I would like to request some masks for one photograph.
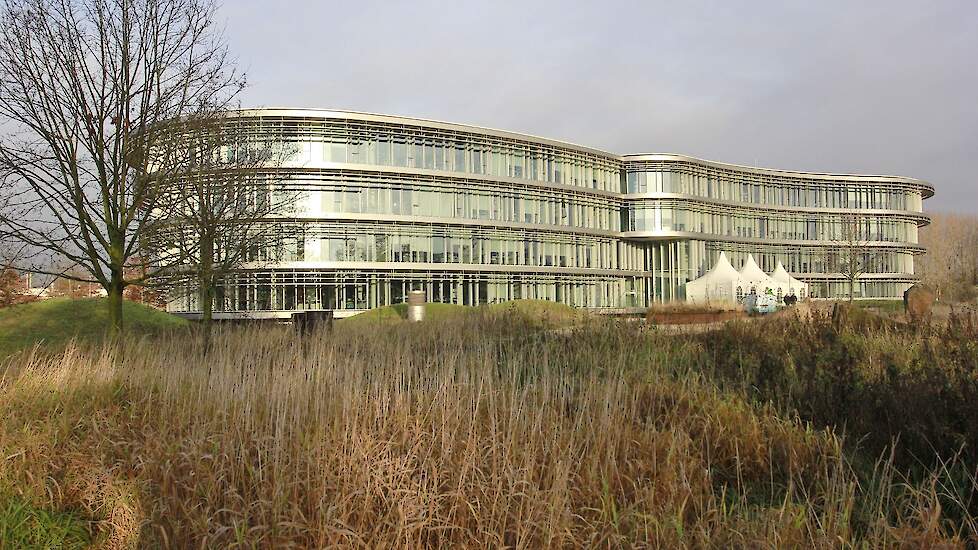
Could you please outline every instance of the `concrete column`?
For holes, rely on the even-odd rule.
[[[424,318],[425,292],[421,290],[413,290],[408,292],[408,302],[407,317],[409,321],[414,322],[422,321]]]

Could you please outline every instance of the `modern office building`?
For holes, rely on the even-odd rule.
[[[673,154],[621,155],[523,134],[411,118],[322,110],[263,109],[235,113],[236,122],[247,126],[253,139],[275,143],[289,155],[286,161],[258,170],[272,182],[281,177],[300,197],[295,214],[267,220],[277,226],[277,243],[257,252],[219,291],[215,317],[287,317],[295,310],[332,309],[338,317],[405,300],[410,289],[424,290],[429,301],[478,305],[514,299],[546,299],[586,308],[616,309],[645,307],[654,302],[684,299],[684,283],[706,273],[722,251],[738,269],[751,253],[763,270],[772,272],[779,260],[794,277],[809,284],[812,297],[843,297],[848,291],[834,259],[847,226],[857,225],[873,260],[859,281],[857,298],[898,298],[914,281],[914,257],[924,252],[917,239],[918,227],[929,223],[921,202],[935,192],[929,183],[907,177],[811,173],[738,166]],[[172,301],[169,310],[191,314],[198,310],[193,292]]]

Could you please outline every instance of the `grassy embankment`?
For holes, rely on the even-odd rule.
[[[35,345],[40,345],[48,349],[58,349],[74,339],[83,342],[98,342],[106,335],[109,327],[108,313],[104,298],[77,299],[57,298],[0,309],[0,358]],[[128,334],[137,335],[156,334],[189,326],[188,322],[180,318],[138,303],[126,301],[124,305],[124,320]]]
[[[406,546],[631,546],[643,543],[663,547],[955,547],[974,537],[972,454],[953,459],[961,441],[973,447],[975,436],[964,420],[974,413],[967,373],[975,373],[974,327],[960,324],[933,331],[898,331],[854,321],[777,319],[778,324],[734,323],[719,333],[694,337],[662,336],[627,323],[589,319],[573,332],[555,332],[511,308],[482,309],[425,323],[337,323],[333,333],[301,341],[286,327],[221,328],[206,358],[195,335],[128,342],[123,346],[16,358],[0,387],[0,456],[0,490],[35,508],[83,519],[94,541],[147,546]],[[935,444],[917,468],[907,468],[905,452],[887,453],[888,442],[863,437],[887,415],[886,434],[899,433],[915,446],[930,440]],[[843,414],[849,437],[841,437]]]

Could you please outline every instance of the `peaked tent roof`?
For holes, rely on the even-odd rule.
[[[741,276],[730,263],[724,252],[721,251],[720,255],[716,263],[703,277],[704,278],[723,280],[735,280]]]
[[[766,281],[771,279],[757,264],[752,254],[749,254],[748,258],[738,274],[743,278],[750,281]]]
[[[686,284],[703,285],[715,285],[719,284],[732,283],[740,279],[740,275],[730,263],[725,254],[722,251],[715,265],[709,271],[699,278]]]
[[[741,281],[741,276],[730,263],[725,253],[721,252],[714,266],[706,273],[697,279],[686,283],[686,296],[688,301],[699,301],[722,300],[733,301],[735,297],[734,287]]]
[[[770,276],[777,281],[788,283],[791,288],[798,288],[807,287],[807,284],[796,279],[785,270],[782,263],[778,261],[776,268]]]
[[[771,276],[773,279],[785,282],[791,282],[792,277],[784,268],[782,262],[778,260],[776,268],[772,273]]]

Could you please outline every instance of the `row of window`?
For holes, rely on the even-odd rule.
[[[636,193],[659,192],[685,194],[723,200],[778,206],[863,209],[880,209],[921,211],[921,196],[919,191],[899,188],[884,188],[878,185],[862,185],[850,182],[840,182],[832,186],[825,184],[802,186],[789,186],[778,183],[764,183],[760,181],[738,181],[724,178],[714,174],[704,174],[673,171],[650,171],[646,172],[627,172],[625,193]]]
[[[261,229],[262,238],[254,240],[244,258],[251,262],[388,262],[449,263],[602,269],[641,269],[644,247],[642,243],[623,242],[619,239],[522,230],[417,226],[393,226],[380,224],[318,223],[317,224],[283,225]]]
[[[332,261],[446,263],[617,269],[617,242],[606,240],[595,240],[576,242],[556,242],[543,240],[539,237],[526,239],[473,237],[434,235],[429,236],[379,233],[307,237],[294,252],[287,246],[274,245],[258,253],[259,257],[278,256],[273,261]]]
[[[800,249],[788,247],[752,247],[748,248],[731,246],[727,243],[710,243],[707,247],[707,253],[696,266],[694,278],[703,274],[714,266],[720,251],[725,252],[732,265],[738,269],[747,262],[748,255],[752,255],[761,269],[769,273],[774,271],[779,261],[787,271],[801,278],[808,273],[817,273],[821,274],[836,273],[840,271],[838,251],[831,248],[812,248],[808,247]],[[872,252],[865,264],[867,273],[889,273],[912,274],[914,270],[913,255],[906,252],[877,250]]]
[[[569,197],[530,193],[526,196],[507,193],[490,194],[466,189],[414,189],[394,186],[372,185],[296,191],[275,189],[271,199],[284,204],[291,200],[299,214],[311,216],[330,214],[383,214],[526,223],[612,231],[687,231],[734,237],[835,241],[846,239],[891,242],[918,242],[917,221],[895,218],[891,216],[822,214],[814,215],[779,213],[740,212],[694,204],[675,206],[675,201],[640,204],[623,209],[588,197]],[[263,195],[259,199],[266,202],[270,197]]]
[[[442,274],[412,278],[395,277],[390,279],[385,274],[305,278],[286,273],[235,274],[217,289],[215,310],[220,312],[333,310],[361,310],[404,302],[410,290],[423,290],[428,301],[472,306],[521,299],[536,299],[554,301],[577,307],[632,307],[639,297],[641,280],[632,280],[571,276],[557,278],[527,275],[507,277],[479,274]],[[196,291],[188,288],[175,290],[166,306],[169,312],[199,311]]]
[[[517,299],[544,299],[584,307],[641,307],[655,301],[682,300],[685,276],[663,264],[655,276],[647,278],[621,277],[612,278],[565,275],[436,273],[405,278],[404,274],[354,272],[275,272],[233,274],[217,291],[217,311],[231,312],[316,310],[323,309],[351,310],[367,309],[404,301],[409,290],[423,290],[428,301],[470,305],[493,303]],[[910,283],[890,281],[860,281],[856,290],[856,298],[891,298],[900,296]],[[187,288],[175,290],[167,306],[170,311],[199,311],[196,292]],[[845,297],[848,292],[848,284],[840,281],[810,282],[811,297]],[[660,252],[663,259],[685,257],[676,243],[662,244]],[[763,267],[769,259],[762,253],[756,256]],[[793,265],[790,256],[778,256]]]
[[[685,299],[685,283],[702,275],[715,265],[720,252],[725,252],[733,266],[738,269],[746,263],[748,255],[752,255],[762,270],[769,273],[774,271],[780,261],[786,270],[801,279],[807,281],[805,275],[811,273],[827,274],[838,272],[838,256],[833,249],[822,247],[801,247],[778,245],[747,245],[717,241],[683,240],[679,241],[647,243],[644,270],[653,273],[646,288],[648,303]],[[876,250],[871,253],[871,261],[866,263],[867,273],[882,274],[914,274],[914,257],[912,253],[889,250]],[[909,284],[901,282],[875,281],[866,283],[866,297],[900,297]],[[820,291],[811,291],[813,297],[846,297],[841,286],[822,286]],[[826,294],[831,290],[834,294]]]
[[[464,232],[460,235],[449,235],[430,232],[426,234],[404,234],[370,231],[356,234],[295,237],[287,237],[251,254],[251,261],[332,261],[442,263],[639,270],[671,272],[674,265],[687,268],[681,270],[692,279],[712,267],[715,257],[711,254],[697,265],[684,266],[687,252],[664,244],[646,247],[639,243],[617,243],[613,240],[591,239],[570,242],[565,240],[545,240],[540,237],[516,236],[489,236]],[[836,250],[831,248],[810,248],[764,247],[747,250],[729,249],[728,254],[735,267],[746,263],[748,254],[753,253],[757,262],[767,272],[773,271],[779,261],[793,274],[840,272],[840,258]],[[876,250],[866,253],[866,273],[913,273],[913,257],[912,253],[889,250]]]
[[[250,159],[257,155],[290,165],[304,165],[321,161],[401,168],[413,168],[541,181],[607,191],[632,193],[663,192],[680,193],[726,200],[785,206],[848,208],[868,208],[921,211],[921,190],[886,182],[873,184],[848,181],[816,180],[787,175],[783,176],[711,167],[689,162],[661,162],[627,161],[623,164],[614,158],[542,144],[505,139],[474,133],[447,132],[429,128],[415,128],[376,123],[351,124],[344,120],[291,121],[257,118],[244,122],[244,142],[222,148],[222,158]],[[622,181],[622,167],[628,172]]]
[[[396,136],[366,136],[351,138],[334,137],[321,140],[307,140],[277,144],[275,148],[283,148],[285,154],[276,153],[276,158],[282,158],[287,165],[302,165],[318,161],[392,167],[434,170],[539,181],[616,192],[620,191],[620,170],[613,161],[595,162],[586,157],[552,151],[490,145],[467,141],[448,141]]]
[[[766,216],[759,213],[746,213],[738,214],[691,211],[684,207],[649,206],[627,209],[626,214],[626,226],[628,231],[683,231],[744,238],[765,238],[789,240],[807,240],[859,242],[869,241],[917,243],[918,231],[916,222],[899,220],[888,217],[871,216],[845,217],[825,215],[814,217],[782,217]]]
[[[301,212],[308,215],[331,213],[356,213],[404,215],[527,223],[616,231],[620,230],[620,216],[618,207],[590,200],[585,197],[571,199],[544,195],[488,194],[465,189],[425,190],[382,186],[378,187],[349,187],[333,190],[317,190],[303,191],[303,198],[299,203]]]
[[[872,299],[901,297],[906,290],[910,287],[912,283],[903,282],[862,280],[857,282],[853,290],[853,297],[857,299]],[[843,298],[848,296],[850,290],[848,281],[828,281],[826,282],[813,282],[809,284],[809,295],[814,298]]]

